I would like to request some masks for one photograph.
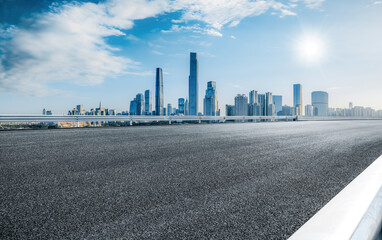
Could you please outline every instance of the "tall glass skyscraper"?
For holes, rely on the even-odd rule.
[[[167,108],[167,114],[168,116],[172,115],[172,104],[168,103]]]
[[[136,115],[143,115],[144,111],[144,109],[145,103],[143,94],[140,93],[136,95],[136,102],[137,108]]]
[[[164,104],[163,95],[163,73],[161,68],[157,68],[156,71],[156,87],[155,106],[155,111],[156,115],[163,115],[163,108]]]
[[[248,99],[246,95],[244,94],[238,94],[235,98],[234,103],[235,101],[235,116],[247,116],[248,114]]]
[[[151,92],[150,90],[146,90],[145,93],[145,111],[144,109],[145,115],[151,115],[152,109],[152,102],[151,104],[152,99]]]
[[[136,115],[137,113],[137,103],[135,98],[134,100],[130,101],[130,107],[129,111],[130,115]]]
[[[302,93],[302,88],[301,84],[294,84],[293,87],[293,103],[296,110],[296,115],[300,115],[299,116],[303,115],[303,110]]]
[[[327,92],[319,91],[313,91],[311,95],[313,109],[314,116],[327,116],[328,114],[328,94]]]
[[[273,103],[275,106],[275,115],[278,115],[280,111],[280,115],[281,114],[282,110],[282,96],[280,95],[273,95]]]
[[[266,109],[265,113],[267,113],[264,115],[269,116],[274,116],[275,114],[275,107],[273,103],[273,97],[272,93],[268,92],[265,95],[265,105]]]
[[[185,99],[183,98],[179,98],[178,101],[178,113],[181,114],[185,115]]]
[[[265,116],[266,114],[266,101],[265,94],[258,94],[258,99],[259,109],[259,113],[258,111],[259,116]]]
[[[197,116],[198,112],[198,66],[197,53],[190,52],[190,65],[189,86],[189,115]]]
[[[211,81],[207,83],[207,88],[204,100],[204,115],[207,116],[217,116],[218,114],[218,103],[216,87],[216,82],[212,81]]]
[[[258,103],[258,92],[254,90],[253,90],[249,92],[249,104],[253,104]]]

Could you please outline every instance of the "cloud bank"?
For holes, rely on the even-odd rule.
[[[173,32],[188,31],[220,37],[224,26],[233,27],[238,25],[243,18],[260,15],[270,10],[278,12],[279,16],[295,15],[293,9],[299,2],[295,0],[288,1],[264,0],[255,1],[245,0],[217,0],[211,1],[197,0],[108,0],[97,4],[89,2],[81,3],[76,2],[59,5],[53,5],[49,11],[35,16],[27,27],[0,26],[0,91],[7,92],[17,92],[22,94],[39,96],[64,94],[51,86],[55,83],[68,83],[85,86],[99,84],[103,82],[105,78],[125,74],[131,74],[130,70],[136,68],[138,63],[126,57],[118,56],[119,49],[114,48],[106,42],[106,38],[112,36],[123,36],[125,31],[133,28],[135,20],[143,19],[157,16],[172,12],[181,12],[181,19],[174,19],[174,25],[169,29],[163,29],[164,32]],[[303,3],[310,8],[318,7],[324,0],[304,0]],[[126,39],[132,39],[134,35],[126,35]]]

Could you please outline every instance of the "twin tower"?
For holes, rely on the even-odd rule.
[[[197,53],[190,52],[190,64],[189,87],[189,114],[194,116],[198,115],[198,66]],[[163,72],[161,68],[156,68],[156,79],[155,112],[156,115],[163,115],[164,100],[163,97]]]

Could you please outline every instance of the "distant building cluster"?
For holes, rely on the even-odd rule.
[[[189,87],[189,99],[185,98],[179,98],[178,100],[177,107],[168,102],[167,107],[164,102],[163,83],[163,71],[160,67],[156,69],[155,87],[154,110],[152,107],[152,93],[149,89],[144,92],[144,94],[138,93],[134,99],[130,101],[129,115],[155,115],[159,116],[172,115],[190,115],[195,116],[199,115],[212,116],[220,116],[220,110],[218,106],[218,100],[216,86],[216,82],[212,81],[207,83],[207,88],[203,104],[203,115],[198,108],[198,64],[197,53],[190,52],[190,64]]]
[[[93,108],[89,111],[86,111],[83,106],[84,105],[77,105],[76,108],[71,109],[73,110],[68,111],[68,115],[116,115],[116,111],[113,109],[108,109],[101,106],[101,103],[100,103],[98,108]]]
[[[293,106],[282,105],[282,95],[274,95],[270,92],[266,92],[265,94],[259,94],[257,91],[253,90],[249,92],[249,100],[245,94],[238,94],[234,100],[234,105],[226,105],[226,115],[229,116],[291,116],[295,115],[300,116],[304,115],[309,116],[328,116],[328,93],[320,91],[312,92],[312,101],[311,105],[303,106],[302,95],[302,84],[293,84]]]
[[[354,117],[382,117],[382,110],[375,110],[369,107],[355,106],[353,106],[353,103],[349,103],[349,108],[344,108],[346,109],[340,108],[329,108],[328,116],[332,116],[349,117],[347,116]]]
[[[102,107],[100,102],[99,107],[86,111],[81,104],[69,111],[67,115],[155,115],[159,116],[172,115],[188,115],[195,116],[199,115],[210,116],[220,116],[221,113],[218,104],[217,86],[215,81],[208,81],[203,102],[203,110],[201,113],[198,108],[198,90],[199,86],[198,71],[198,62],[197,53],[190,52],[190,68],[188,92],[188,98],[182,97],[178,99],[177,106],[173,106],[170,102],[165,106],[163,87],[164,88],[163,71],[161,67],[156,69],[155,86],[155,95],[154,97],[151,90],[145,90],[144,93],[138,93],[133,100],[130,101],[129,110],[118,113],[113,109],[109,109]],[[350,104],[348,109],[333,108],[329,108],[329,97],[327,92],[321,91],[315,91],[311,93],[311,104],[303,105],[303,92],[301,84],[293,84],[293,106],[283,105],[282,95],[273,95],[272,92],[260,93],[254,90],[250,91],[248,97],[244,94],[238,94],[234,99],[234,105],[225,105],[225,115],[230,116],[332,116],[378,117],[382,117],[382,111],[376,111],[370,108],[358,107]],[[51,111],[45,111],[44,108],[43,115],[52,115]]]
[[[52,115],[52,111],[51,110],[47,110],[44,108],[42,112],[43,115]]]

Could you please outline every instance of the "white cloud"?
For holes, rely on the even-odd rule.
[[[161,52],[156,50],[152,50],[152,53],[156,55],[165,55]]]
[[[261,0],[255,1],[245,0],[115,0],[106,0],[99,3],[67,3],[60,5],[53,5],[50,12],[35,15],[34,19],[30,19],[30,26],[22,28],[0,26],[1,53],[0,72],[0,91],[19,92],[23,94],[39,95],[58,94],[63,93],[52,88],[52,84],[59,82],[86,86],[102,83],[105,78],[116,76],[120,74],[132,74],[129,69],[136,69],[138,63],[126,57],[118,56],[119,49],[113,47],[105,41],[107,37],[125,35],[123,31],[133,28],[135,20],[148,18],[171,12],[181,12],[181,17],[172,21],[174,24],[170,29],[162,32],[171,32],[187,31],[221,37],[223,26],[236,27],[243,18],[262,14],[270,10],[277,12],[280,16],[293,15],[291,6],[276,0]],[[324,0],[303,0],[309,7],[318,6]],[[130,34],[124,38],[134,41],[140,40],[135,36]]]
[[[229,36],[232,38],[230,39],[235,39],[237,38],[233,35]]]
[[[217,30],[213,28],[204,28],[199,25],[200,24],[196,24],[191,26],[186,26],[174,25],[168,30],[162,30],[163,33],[176,32],[183,32],[181,31],[192,32],[197,33],[210,35],[213,36],[222,37],[222,34]]]
[[[382,1],[376,1],[375,0],[374,5],[377,5],[382,4]]]
[[[303,1],[308,8],[316,8],[321,6],[324,1],[325,3],[325,0],[303,0]]]

